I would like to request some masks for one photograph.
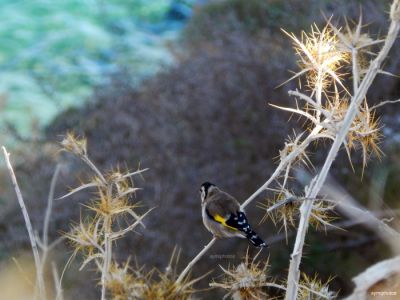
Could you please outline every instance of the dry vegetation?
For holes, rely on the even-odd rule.
[[[354,24],[344,20],[343,28],[328,18],[323,28],[313,25],[309,31],[298,34],[285,32],[293,44],[299,70],[289,81],[296,79],[300,85],[288,92],[295,104],[286,106],[270,104],[275,108],[299,117],[302,121],[303,130],[288,137],[279,153],[277,165],[269,177],[242,205],[243,209],[253,203],[260,194],[267,192],[273,196],[258,204],[262,211],[260,222],[271,219],[278,227],[283,228],[286,239],[291,232],[295,237],[287,274],[281,274],[280,278],[276,278],[269,273],[275,262],[272,255],[268,260],[259,253],[255,255],[247,251],[240,263],[226,267],[221,266],[222,275],[211,282],[208,286],[224,290],[225,298],[240,299],[267,299],[271,297],[290,299],[335,299],[339,292],[330,290],[332,278],[324,281],[317,275],[310,275],[301,270],[306,237],[310,226],[316,229],[337,230],[341,225],[337,211],[348,217],[349,221],[370,224],[385,243],[390,247],[392,256],[399,256],[400,232],[364,208],[328,179],[328,173],[339,152],[345,152],[353,170],[358,166],[351,161],[361,160],[361,178],[369,160],[381,157],[382,124],[376,110],[387,104],[392,104],[400,100],[384,101],[374,105],[369,104],[367,94],[377,74],[392,75],[382,67],[400,31],[400,0],[394,0],[389,12],[390,22],[387,33],[383,37],[377,38],[369,34],[361,16]],[[141,227],[142,239],[175,239],[179,245],[179,234],[160,237],[145,226],[145,220],[150,216],[157,218],[156,209],[150,208],[143,211],[135,198],[139,189],[135,180],[146,170],[139,168],[134,172],[113,166],[109,172],[103,172],[89,156],[86,139],[68,133],[61,143],[62,148],[84,162],[90,172],[82,183],[58,200],[69,201],[65,199],[89,188],[94,191],[85,202],[80,218],[63,236],[70,241],[74,253],[68,263],[78,256],[82,269],[90,265],[96,274],[101,292],[101,299],[163,299],[168,300],[201,298],[201,292],[195,289],[194,284],[209,283],[207,275],[191,277],[196,265],[217,242],[215,237],[183,268],[179,263],[180,251],[174,249],[169,262],[164,264],[162,270],[156,266],[141,266],[131,263],[130,257],[122,261],[115,253],[117,242],[131,232],[135,232]],[[2,148],[28,231],[34,258],[36,274],[34,294],[36,299],[63,299],[63,271],[61,277],[54,264],[52,270],[54,282],[45,281],[48,254],[60,241],[49,243],[48,229],[54,195],[54,184],[60,170],[56,169],[48,201],[43,228],[43,236],[39,238],[32,225],[6,149]],[[398,281],[398,272],[382,262],[383,268],[374,267],[361,274],[370,280],[356,281],[357,287],[352,297],[365,298],[382,279],[390,283],[384,288],[394,291]],[[206,147],[219,134],[206,132],[208,128],[194,126]],[[313,167],[312,152],[324,153],[321,167]],[[168,204],[175,209],[168,217],[179,217],[179,200]],[[170,155],[178,156],[181,152],[190,151],[190,145],[174,149]],[[262,54],[259,48],[252,63],[257,64]],[[218,119],[218,113],[210,109],[205,112]],[[180,105],[185,109],[189,108],[183,97]],[[146,111],[145,105],[139,104],[137,110],[143,109],[147,113],[158,113]],[[164,139],[168,139],[169,128],[165,128]],[[112,149],[113,141],[111,137],[108,147],[105,151]],[[280,128],[276,135],[282,134],[288,130]],[[180,118],[179,114],[174,111],[170,116]],[[243,152],[242,145],[243,141],[238,141],[238,147]],[[327,144],[330,148],[327,153],[322,152]],[[192,247],[187,251],[193,254],[197,249]],[[231,127],[239,126],[247,117]],[[192,224],[184,224],[192,231]],[[164,109],[175,109],[165,104]],[[165,123],[155,118],[154,123]],[[173,193],[173,197],[179,198],[179,193]],[[198,116],[186,115],[188,119]],[[205,154],[204,161],[211,157]],[[190,247],[190,242],[182,247]]]

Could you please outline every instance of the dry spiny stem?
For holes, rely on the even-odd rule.
[[[143,267],[133,269],[129,267],[129,262],[125,263],[122,267],[115,264],[110,268],[110,274],[107,285],[112,300],[181,300],[194,299],[193,294],[197,291],[192,287],[195,283],[204,277],[204,276],[191,280],[188,276],[180,283],[176,283],[177,273],[177,266],[179,259],[179,254],[175,248],[173,252],[169,263],[164,272],[156,269],[152,269],[146,273]]]
[[[313,205],[311,215],[309,221],[310,225],[316,229],[317,231],[321,228],[327,229],[325,228],[328,226],[332,226],[333,221],[337,220],[339,218],[334,214],[334,210],[336,206],[336,204],[332,202],[329,202],[323,199],[313,200]]]
[[[370,60],[377,55],[372,50],[373,46],[384,42],[384,39],[373,39],[369,33],[364,31],[363,30],[362,15],[360,15],[358,23],[351,26],[345,18],[345,27],[344,32],[337,28],[337,27],[330,23],[329,24],[331,28],[339,38],[340,42],[338,47],[342,49],[343,52],[348,53],[349,57],[351,57],[351,64],[353,68],[353,81],[354,79],[356,88],[368,69]]]
[[[87,154],[87,141],[85,138],[81,138],[77,136],[72,132],[68,132],[63,140],[62,139],[61,145],[65,150],[74,154],[78,156],[79,157],[86,156]]]
[[[302,71],[293,76],[290,80],[306,73],[307,84],[310,89],[314,90],[317,84],[322,84],[322,88],[327,88],[333,82],[341,83],[340,77],[341,77],[340,69],[342,68],[344,63],[348,63],[348,55],[339,48],[339,41],[334,31],[327,25],[321,30],[315,25],[311,27],[311,32],[309,33],[303,31],[299,40],[293,33],[288,33],[284,31],[293,41],[294,45],[294,49],[298,58],[298,64],[301,70]]]
[[[321,300],[325,299],[330,300],[336,299],[338,293],[329,290],[329,285],[333,278],[328,279],[325,283],[319,279],[317,274],[312,277],[310,277],[303,273],[302,278],[299,283],[299,289],[298,300]]]
[[[334,210],[336,206],[336,202],[325,199],[308,199],[303,196],[298,196],[284,188],[279,189],[281,190],[269,189],[275,191],[275,197],[271,200],[267,199],[266,203],[258,203],[258,207],[266,211],[260,223],[263,223],[270,219],[274,224],[275,226],[280,225],[279,231],[284,229],[286,237],[287,239],[289,227],[295,228],[299,213],[299,206],[305,201],[309,201],[313,200],[313,206],[310,218],[310,225],[314,227],[315,229],[326,228],[326,226],[333,226],[332,224],[337,218],[334,214]]]
[[[269,265],[268,261],[264,263],[259,262],[255,262],[249,258],[248,252],[247,252],[243,262],[237,266],[226,269],[221,266],[220,267],[224,273],[224,276],[221,282],[213,282],[209,285],[213,287],[218,287],[228,291],[224,298],[230,297],[233,299],[244,300],[269,299],[266,291],[267,287],[283,288],[275,283],[271,276],[268,275],[268,271]]]
[[[288,155],[294,151],[298,150],[301,145],[301,139],[302,135],[297,135],[294,132],[293,136],[290,136],[286,139],[285,144],[283,150],[280,150],[280,160],[284,160]],[[291,163],[291,167],[295,166],[298,164],[302,164],[307,167],[313,167],[312,163],[310,159],[306,150],[301,150],[297,156],[293,159]]]
[[[95,250],[96,247],[100,247],[99,243],[101,244],[99,233],[98,225],[98,221],[94,220],[82,221],[82,220],[77,224],[72,226],[69,232],[65,233],[65,235],[74,249],[75,253],[80,253],[87,259],[92,257],[96,251]]]
[[[277,107],[305,117],[309,120],[308,131],[312,132],[318,124],[324,128],[319,137],[334,140],[349,107],[348,93],[341,83],[341,79],[346,75],[339,71],[349,63],[360,64],[362,60],[351,54],[360,55],[364,53],[374,55],[368,48],[384,40],[374,40],[366,33],[362,33],[362,20],[361,16],[358,25],[352,30],[346,20],[346,33],[329,23],[320,31],[314,24],[309,34],[303,32],[300,40],[293,34],[286,33],[294,42],[294,48],[299,59],[298,64],[301,70],[295,77],[306,74],[306,79],[311,85],[313,91],[311,96],[307,96],[298,92],[291,92],[291,94],[298,97],[306,103],[301,109],[296,101],[296,109]],[[381,136],[379,123],[366,103],[357,118],[353,121],[352,128],[349,132],[345,146],[350,159],[350,150],[356,147],[362,148],[363,164],[363,171],[372,153],[378,157],[382,156],[379,146],[379,141]],[[285,156],[293,143],[287,143],[281,155]],[[326,89],[334,80],[333,92]],[[362,66],[358,65],[354,71],[360,73]],[[342,91],[338,90],[336,83],[342,87]],[[323,104],[322,91],[326,98]],[[302,142],[295,139],[297,146]],[[320,116],[324,116],[324,120],[320,120]],[[360,78],[357,78],[357,86]],[[304,156],[305,151],[301,154]]]
[[[87,164],[94,174],[93,179],[88,183],[80,186],[61,198],[64,198],[86,188],[97,188],[96,196],[89,201],[85,206],[90,210],[94,212],[94,217],[88,218],[86,222],[81,221],[78,225],[72,227],[72,230],[65,235],[70,241],[75,250],[73,254],[82,253],[84,257],[81,269],[85,267],[88,263],[94,262],[96,267],[101,273],[102,300],[106,300],[107,288],[112,286],[114,290],[115,285],[110,285],[111,270],[115,273],[118,269],[112,261],[113,245],[114,241],[124,236],[129,232],[134,230],[140,223],[143,226],[142,219],[152,210],[149,210],[140,216],[134,210],[139,206],[136,204],[132,204],[132,197],[138,189],[134,184],[131,176],[139,174],[145,170],[139,170],[135,172],[129,172],[129,170],[122,172],[119,167],[104,175],[95,164],[90,159],[87,152],[87,142],[84,138],[79,139],[72,133],[68,133],[61,144],[65,150],[74,154]],[[127,215],[132,221],[124,226],[120,223],[127,223]]]
[[[369,68],[360,76],[361,63],[359,53],[369,52],[369,47],[382,41],[371,41],[369,35],[361,33],[362,24],[361,18],[355,32],[351,31],[347,36],[329,23],[321,30],[314,26],[309,34],[303,32],[301,38],[297,38],[294,34],[286,33],[293,41],[300,69],[290,80],[305,75],[307,86],[310,91],[310,96],[298,91],[289,91],[289,95],[294,96],[296,101],[296,108],[277,107],[307,119],[307,130],[302,134],[287,142],[284,149],[280,153],[279,164],[270,177],[241,205],[242,210],[246,207],[259,195],[267,190],[272,183],[278,180],[283,180],[280,185],[286,189],[293,164],[300,161],[305,162],[305,153],[311,143],[326,139],[331,140],[332,144],[323,166],[306,189],[299,209],[300,217],[294,248],[292,253],[288,276],[286,299],[296,299],[299,276],[299,270],[305,238],[310,221],[317,226],[330,224],[332,216],[325,213],[331,212],[334,206],[321,202],[314,203],[326,178],[330,168],[342,144],[350,157],[350,150],[362,152],[364,167],[371,154],[379,156],[381,152],[379,148],[380,130],[379,124],[373,113],[374,109],[386,103],[394,103],[398,101],[386,101],[371,109],[362,106],[362,102],[376,75],[384,72],[380,69],[384,60],[397,37],[400,26],[400,0],[393,0],[390,14],[392,19],[387,36],[378,54],[368,53],[375,59],[364,66]],[[213,238],[187,266],[181,275],[186,275],[193,266],[216,242]],[[346,69],[351,66],[351,75],[353,75],[353,94],[345,88],[345,84],[349,78]],[[297,101],[304,101],[304,105],[299,105]],[[262,206],[268,211],[271,207]],[[346,38],[351,41],[345,45]]]
[[[299,212],[298,210],[300,203],[299,201],[292,201],[285,204],[274,210],[270,211],[268,209],[276,204],[277,204],[288,199],[287,193],[283,192],[277,192],[272,200],[267,199],[267,203],[259,203],[258,207],[266,211],[261,221],[261,224],[269,219],[273,222],[275,226],[280,225],[279,231],[283,229],[285,230],[286,238],[287,236],[289,226],[290,227],[295,227],[296,222]]]
[[[369,159],[374,156],[380,159],[383,154],[379,146],[382,137],[380,121],[375,116],[375,111],[368,108],[368,104],[364,101],[364,105],[360,108],[360,112],[354,119],[351,127],[348,132],[344,145],[349,157],[350,162],[351,164],[351,157],[350,150],[359,151],[361,149],[363,161],[363,171]],[[333,140],[343,121],[349,106],[349,102],[348,98],[342,98],[335,96],[328,101],[326,109],[331,112],[331,117],[326,127],[322,132],[325,136]]]
[[[352,127],[368,91],[378,73],[381,73],[381,67],[384,61],[398,36],[400,28],[400,0],[394,0],[392,4],[390,13],[391,21],[387,36],[379,52],[370,64],[361,81],[360,82],[359,71],[354,60],[357,56],[357,49],[353,49],[352,64],[353,86],[353,94],[351,98],[350,104],[337,132],[334,137],[332,145],[327,155],[324,163],[319,173],[315,176],[306,189],[305,196],[312,199],[318,195],[327,177],[332,164],[340,149],[341,145],[346,144],[346,138]],[[309,224],[309,220],[312,213],[313,206],[313,202],[304,202],[300,208],[300,217],[299,224],[289,266],[287,285],[287,291],[285,297],[286,300],[297,299],[299,287],[298,283],[300,276],[300,267],[305,239]],[[321,98],[323,86],[316,89],[316,96],[317,100]],[[315,101],[319,104],[322,101]],[[334,80],[339,83],[336,79]]]

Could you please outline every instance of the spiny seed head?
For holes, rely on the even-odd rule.
[[[292,136],[290,136],[286,139],[284,148],[280,151],[280,158],[281,162],[283,160],[289,155],[293,152],[297,152],[297,154],[292,161],[292,166],[296,165],[297,164],[302,164],[307,167],[312,167],[312,163],[310,159],[309,158],[307,151],[305,149],[301,149],[301,140],[300,142],[301,135],[297,135],[295,134]]]
[[[144,300],[183,300],[194,299],[192,294],[196,292],[192,285],[205,276],[191,280],[188,276],[181,282],[177,282],[177,265],[179,257],[179,250],[178,252],[174,249],[169,263],[164,273],[154,268],[147,273],[144,271],[144,267],[138,268],[136,270],[129,268],[127,264],[123,267],[111,268],[111,273],[110,290],[113,300],[131,299]]]
[[[95,219],[87,221],[83,221],[81,220],[79,224],[72,226],[71,230],[67,233],[64,234],[70,242],[76,253],[80,252],[84,255],[88,256],[92,255],[95,249],[94,243],[101,243],[101,238],[98,234],[97,230],[96,221]]]
[[[380,159],[383,153],[379,146],[382,136],[381,127],[379,119],[375,117],[375,112],[370,110],[366,101],[360,109],[360,111],[354,119],[346,137],[346,148],[351,163],[350,152],[352,150],[357,151],[361,150],[363,161],[363,172],[371,156],[375,156]],[[323,133],[334,138],[345,117],[349,107],[349,99],[345,97],[340,97],[339,95],[335,95],[329,98],[325,107],[331,113],[330,124],[324,129]]]
[[[117,197],[119,196],[108,193],[106,189],[102,187],[98,187],[97,196],[87,207],[92,210],[96,212],[100,216],[107,216],[116,217],[128,213],[132,209],[137,206],[130,204],[127,196],[121,197]]]
[[[347,52],[351,53],[353,49],[357,49],[358,52],[362,52],[366,50],[365,48],[367,48],[380,41],[376,41],[367,33],[362,31],[362,27],[364,27],[361,22],[362,22],[361,15],[359,21],[356,26],[350,26],[346,18],[346,24],[344,32],[342,32],[337,28],[332,25],[330,25],[332,29],[336,32],[339,38],[338,48],[342,50],[343,52]]]
[[[209,286],[222,288],[228,291],[228,294],[224,297],[230,296],[234,299],[252,300],[261,299],[267,299],[268,295],[265,291],[265,287],[273,281],[268,275],[267,271],[269,266],[268,261],[264,264],[256,263],[250,260],[247,252],[244,262],[240,263],[237,267],[229,267],[227,270],[220,266],[225,275],[221,282],[213,282]]]
[[[74,154],[81,157],[87,155],[87,142],[85,138],[80,138],[77,136],[72,132],[68,132],[64,138],[61,143],[62,146],[65,150]]]
[[[335,220],[337,220],[337,218],[334,214],[334,210],[336,205],[323,200],[315,200],[313,203],[312,211],[311,213],[309,222],[311,226],[318,230],[322,227],[325,228],[329,225]]]
[[[299,287],[298,298],[300,300],[317,300],[324,299],[331,300],[336,299],[337,293],[329,290],[329,285],[333,278],[329,278],[327,282],[323,282],[319,279],[317,274],[312,277],[307,276],[306,274],[302,273],[302,277],[299,283]]]
[[[269,219],[273,222],[275,226],[280,225],[279,231],[284,229],[287,236],[288,227],[295,227],[296,225],[295,221],[299,213],[299,201],[293,201],[283,205],[271,211],[268,211],[268,208],[287,199],[286,193],[282,192],[274,193],[274,199],[267,199],[266,203],[259,203],[258,207],[266,211],[261,221],[264,222]]]
[[[325,109],[331,113],[331,122],[333,123],[337,123],[342,122],[348,110],[349,104],[349,99],[346,97],[340,97],[340,95],[336,94],[329,98],[325,105]]]
[[[363,173],[369,159],[374,156],[380,159],[383,153],[379,146],[381,141],[382,137],[381,127],[379,119],[375,117],[375,113],[370,111],[366,103],[365,102],[364,106],[356,117],[353,122],[352,127],[347,136],[347,144],[349,149],[357,151],[357,150],[361,149],[362,153],[363,163]]]
[[[121,266],[114,262],[110,267],[109,271],[109,275],[106,282],[106,286],[113,300],[118,300],[129,299],[131,292],[130,290],[135,283],[135,279],[133,275],[129,269],[129,260],[124,264],[126,265]]]
[[[311,32],[307,33],[303,31],[299,40],[293,33],[290,34],[285,32],[293,41],[295,51],[298,57],[298,65],[302,70],[293,77],[297,77],[304,73],[307,73],[307,81],[310,88],[314,89],[317,83],[321,83],[325,88],[332,80],[339,81],[340,74],[338,73],[343,64],[348,62],[348,55],[340,49],[337,36],[333,30],[327,25],[321,30],[315,25],[311,27]]]

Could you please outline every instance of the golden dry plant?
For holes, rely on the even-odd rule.
[[[145,267],[130,267],[129,261],[120,266],[114,262],[110,269],[110,277],[106,284],[109,291],[110,299],[115,300],[182,300],[195,299],[193,293],[199,292],[193,288],[194,284],[208,275],[208,273],[195,279],[190,279],[188,275],[181,283],[176,282],[178,273],[177,269],[180,253],[175,248],[172,253],[170,260],[164,272],[154,268],[147,272],[145,271]]]
[[[329,289],[329,285],[333,278],[330,278],[325,282],[318,278],[317,274],[311,277],[303,273],[301,275],[301,279],[299,282],[299,293],[297,299],[302,300],[319,300],[321,299],[332,300],[337,298],[337,292],[334,292]]]
[[[300,214],[299,209],[301,203],[313,200],[313,205],[309,223],[317,230],[321,228],[326,229],[327,226],[335,226],[331,223],[337,219],[335,212],[336,202],[331,200],[322,198],[320,199],[308,199],[303,196],[296,195],[292,192],[282,187],[278,189],[267,189],[274,192],[274,197],[271,199],[267,198],[265,202],[259,202],[257,206],[263,210],[264,210],[264,215],[259,223],[263,223],[270,219],[275,226],[279,226],[279,231],[284,229],[287,242],[289,228],[296,228],[296,223]]]
[[[73,257],[79,253],[84,257],[81,265],[81,269],[90,263],[94,263],[95,267],[101,274],[101,299],[103,300],[107,298],[108,291],[107,287],[113,288],[116,277],[116,271],[120,270],[115,262],[113,262],[113,245],[117,239],[120,239],[140,225],[146,227],[142,221],[147,214],[153,209],[150,209],[141,215],[136,211],[139,205],[138,203],[132,203],[133,197],[138,189],[131,177],[139,175],[147,169],[139,169],[133,172],[128,171],[121,171],[119,167],[107,173],[102,173],[90,159],[87,152],[87,144],[86,139],[77,137],[72,133],[68,133],[65,137],[61,144],[65,150],[75,155],[79,158],[90,168],[93,173],[92,179],[87,183],[83,183],[78,187],[72,190],[60,199],[67,197],[77,192],[88,188],[92,188],[96,191],[93,197],[84,206],[93,213],[87,213],[87,217],[81,219],[78,223],[71,226],[71,230],[65,234],[74,249]]]
[[[223,276],[221,281],[215,281],[209,284],[212,287],[217,287],[226,290],[227,292],[223,299],[230,297],[235,300],[248,300],[271,299],[267,292],[267,288],[273,288],[284,289],[284,287],[276,284],[272,276],[268,275],[268,270],[270,266],[268,261],[264,262],[255,262],[256,257],[250,259],[248,251],[247,251],[242,263],[236,266],[225,268],[221,266],[220,267],[223,272]]]
[[[345,29],[335,26],[329,18],[326,25],[320,29],[314,24],[309,33],[302,32],[300,39],[292,33],[284,32],[291,38],[298,61],[299,71],[287,81],[297,78],[299,82],[299,88],[288,92],[295,100],[295,107],[272,106],[306,119],[304,131],[288,139],[280,153],[278,166],[268,179],[241,205],[242,210],[261,194],[271,189],[272,183],[278,183],[278,187],[275,191],[277,195],[275,199],[266,204],[258,205],[267,213],[263,218],[272,217],[268,213],[272,213],[273,220],[285,228],[298,220],[296,234],[287,277],[285,299],[290,300],[296,299],[305,293],[300,287],[300,267],[307,231],[310,224],[316,226],[330,226],[335,217],[331,214],[338,202],[326,200],[321,191],[335,158],[343,146],[351,160],[351,155],[360,155],[363,161],[362,175],[369,159],[374,155],[379,158],[382,154],[379,144],[382,137],[381,126],[375,112],[378,107],[387,104],[399,102],[400,100],[385,101],[371,107],[367,104],[366,95],[377,74],[389,74],[382,69],[383,63],[398,36],[400,28],[400,0],[395,0],[391,3],[389,28],[385,39],[374,38],[365,32],[361,16],[354,28],[346,22]],[[292,189],[294,166],[300,162],[306,165],[312,166],[307,150],[311,144],[320,145],[319,141],[330,141],[331,145],[322,166],[313,170],[314,176],[304,187],[303,197],[294,197],[300,204],[294,205],[287,192]],[[247,264],[242,267],[224,271],[228,276],[228,281],[215,285],[229,290],[228,296],[236,295],[239,290],[237,285],[240,281],[240,276],[248,271]],[[180,277],[184,276],[214,244],[217,239],[213,238],[193,259],[182,272]],[[304,284],[310,286],[312,294],[323,293],[322,284],[311,284],[315,279]],[[329,293],[326,297],[334,298],[336,293]],[[252,296],[264,296],[255,292]],[[347,87],[352,85],[352,89]]]

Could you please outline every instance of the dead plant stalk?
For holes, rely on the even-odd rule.
[[[10,161],[9,154],[4,146],[2,148],[6,163],[7,169],[8,169],[17,198],[19,204],[24,218],[29,237],[34,258],[36,273],[36,280],[39,292],[39,299],[41,300],[46,299],[45,284],[44,285],[43,269],[41,266],[41,259],[39,254],[38,245],[34,233],[30,219],[24,202],[22,194],[20,189],[12,166]],[[35,299],[36,297],[36,291],[35,293]]]
[[[344,141],[354,119],[359,111],[359,107],[366,95],[368,90],[379,71],[383,61],[387,56],[398,35],[400,27],[400,1],[396,0],[392,3],[391,10],[391,22],[385,42],[377,57],[372,62],[366,74],[358,88],[354,87],[355,93],[352,97],[351,103],[344,119],[341,127],[337,134],[322,168],[318,175],[312,181],[307,193],[306,197],[311,199],[316,197],[321,189],[326,179],[331,166],[340,148]],[[309,223],[309,219],[312,209],[313,201],[306,201],[301,206],[300,211],[301,215],[296,237],[295,244],[291,255],[291,259],[289,268],[287,292],[285,298],[287,300],[296,299],[298,284],[300,273],[299,269],[305,238]],[[352,75],[359,79],[358,69],[354,68],[355,74]],[[353,84],[357,84],[356,80]]]

